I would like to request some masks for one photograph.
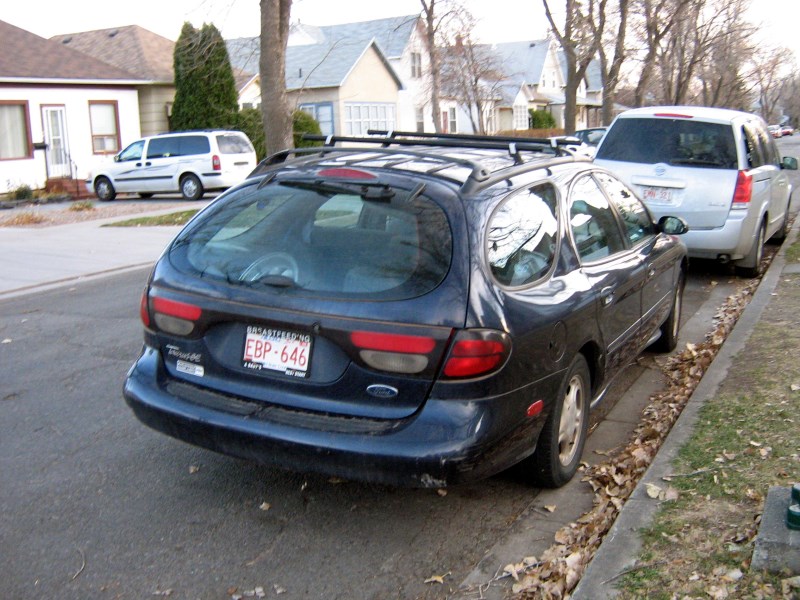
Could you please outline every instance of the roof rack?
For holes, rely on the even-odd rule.
[[[577,156],[566,147],[569,143],[552,138],[524,138],[459,134],[439,134],[395,131],[387,132],[370,130],[370,133],[387,134],[370,137],[303,134],[303,139],[323,142],[325,146],[283,150],[262,160],[251,175],[266,173],[271,166],[285,162],[292,155],[299,159],[303,157],[323,156],[327,154],[348,155],[359,155],[365,153],[396,156],[398,151],[389,146],[416,147],[401,151],[409,159],[415,158],[430,162],[438,163],[428,171],[429,175],[458,164],[470,170],[470,174],[465,181],[456,180],[461,186],[462,193],[472,193],[530,170],[530,165],[524,161],[521,152],[550,153],[551,158],[542,164],[542,169],[590,159]],[[418,147],[506,150],[515,164],[492,172],[477,160],[459,156],[435,154]],[[342,142],[364,144],[360,147],[340,147],[335,145]],[[365,147],[374,145],[380,147]]]

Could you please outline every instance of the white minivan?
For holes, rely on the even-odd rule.
[[[681,216],[689,226],[689,232],[682,236],[691,257],[733,262],[740,274],[751,277],[759,274],[764,242],[770,238],[782,240],[787,232],[792,188],[785,169],[797,169],[797,158],[781,157],[765,122],[757,115],[725,109],[681,106],[661,106],[634,109],[623,112],[614,121],[598,147],[594,162],[614,172],[640,196],[657,220],[664,215]]]
[[[143,198],[150,198],[156,193],[181,193],[186,200],[199,200],[206,191],[226,189],[244,180],[256,166],[256,153],[251,142],[243,132],[215,130],[208,131],[174,132],[143,138],[132,143],[87,178],[87,188],[102,201],[114,200],[117,193],[136,193]]]

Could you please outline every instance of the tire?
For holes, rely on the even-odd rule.
[[[761,275],[761,265],[765,240],[766,230],[766,224],[762,222],[760,226],[755,240],[753,245],[745,258],[741,259],[736,266],[736,271],[740,276],[748,278],[754,278]]]
[[[651,348],[655,351],[664,353],[671,352],[677,347],[682,309],[682,299],[685,283],[685,272],[681,269],[675,292],[673,296],[671,310],[666,320],[661,326],[661,335],[658,340],[652,344]]]
[[[588,432],[591,391],[589,370],[585,358],[579,354],[573,360],[561,385],[556,402],[547,419],[538,439],[535,452],[529,459],[534,482],[539,486],[553,488],[560,487],[571,480],[578,468]]]
[[[203,197],[204,191],[203,187],[198,177],[192,174],[187,174],[180,180],[180,188],[183,198],[187,200],[197,200]]]
[[[147,192],[145,193],[139,193],[138,196],[142,199],[148,199],[152,198],[154,194],[152,193]]]
[[[116,196],[116,192],[111,182],[107,177],[101,176],[96,179],[94,183],[95,194],[100,201],[113,201]]]

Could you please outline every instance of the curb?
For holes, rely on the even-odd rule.
[[[788,236],[776,254],[750,302],[745,308],[742,314],[659,450],[654,460],[626,502],[570,597],[576,600],[598,600],[615,598],[619,592],[614,585],[615,580],[635,565],[641,550],[641,542],[638,532],[651,523],[659,504],[646,495],[646,484],[660,485],[661,477],[670,473],[672,461],[691,436],[698,419],[699,411],[706,402],[715,395],[719,387],[726,377],[734,358],[743,350],[764,310],[768,306],[785,266],[784,249],[791,245],[798,236],[799,217]]]

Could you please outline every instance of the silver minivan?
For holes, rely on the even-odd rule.
[[[682,217],[689,226],[689,232],[682,236],[691,257],[732,262],[743,276],[758,276],[765,241],[771,238],[782,240],[787,232],[792,188],[785,169],[797,169],[797,159],[781,156],[764,120],[755,115],[726,109],[680,106],[662,106],[633,109],[620,114],[613,122],[598,148],[595,159],[596,163],[614,172],[634,190],[646,204],[657,220],[666,214]]]
[[[132,143],[91,174],[86,183],[88,189],[103,201],[113,200],[117,193],[136,193],[143,198],[148,198],[157,193],[180,193],[187,200],[199,200],[206,191],[226,189],[244,180],[256,166],[256,153],[250,140],[244,133],[236,131],[214,130],[210,131],[176,132],[143,138]]]

